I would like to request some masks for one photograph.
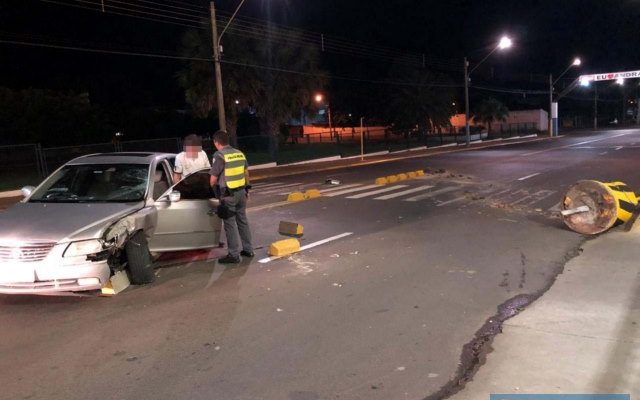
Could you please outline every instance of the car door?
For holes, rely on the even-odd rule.
[[[214,193],[209,183],[209,171],[205,169],[191,174],[173,186],[154,203],[157,211],[157,224],[154,232],[149,241],[149,249],[154,252],[179,251],[184,250],[210,248],[218,246],[221,228],[221,221],[213,212],[218,204],[214,197]],[[170,194],[180,192],[180,199],[171,201]]]

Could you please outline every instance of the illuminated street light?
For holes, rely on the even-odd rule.
[[[616,80],[616,84],[619,84],[617,85],[623,86],[625,81],[624,78],[617,78]]]
[[[317,103],[321,103],[323,100],[323,95],[321,94],[316,94],[315,96],[315,100]]]
[[[572,62],[554,81],[552,73],[549,76],[549,108],[548,123],[549,135],[553,136],[557,135],[557,116],[553,116],[554,111],[553,92],[553,86],[573,67],[579,67],[582,63],[580,58],[576,57]],[[580,83],[583,86],[589,86],[589,81],[584,82],[581,78]],[[557,111],[557,101],[555,110]]]
[[[503,36],[500,40],[498,46],[499,49],[503,50],[512,47],[512,41],[509,37],[505,36]]]
[[[470,130],[469,121],[470,117],[469,104],[469,91],[470,75],[487,59],[497,50],[504,50],[508,49],[512,47],[513,43],[512,39],[507,36],[502,36],[499,41],[496,47],[495,47],[478,63],[469,71],[469,63],[466,57],[464,59],[464,70],[465,80],[464,84],[465,94],[465,122],[466,144],[468,147],[470,144]]]
[[[240,102],[237,98],[235,101],[236,106],[237,105],[241,104],[240,103]]]

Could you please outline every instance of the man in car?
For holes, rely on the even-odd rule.
[[[218,214],[224,223],[224,230],[227,238],[228,254],[217,261],[224,264],[235,264],[241,261],[240,256],[249,257],[254,256],[250,230],[246,212],[249,180],[247,159],[243,153],[229,145],[229,134],[224,131],[217,131],[212,138],[217,151],[213,157],[210,173],[210,184],[219,195],[220,203]]]
[[[192,173],[202,169],[209,168],[211,166],[206,153],[202,149],[202,140],[200,136],[194,134],[190,134],[184,138],[184,151],[178,154],[175,159],[174,172],[174,182],[178,182],[184,177]]]

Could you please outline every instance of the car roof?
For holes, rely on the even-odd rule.
[[[67,165],[77,165],[100,164],[143,164],[150,165],[155,159],[165,159],[175,157],[175,154],[167,153],[145,152],[114,152],[110,153],[100,153],[85,155],[74,159],[68,162]]]

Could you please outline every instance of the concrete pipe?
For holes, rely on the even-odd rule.
[[[565,223],[569,228],[579,233],[590,235],[601,233],[614,226],[622,224],[630,220],[638,205],[638,200],[634,192],[625,184],[621,182],[604,183],[590,180],[584,180],[576,183],[569,188],[563,200],[561,213]]]

